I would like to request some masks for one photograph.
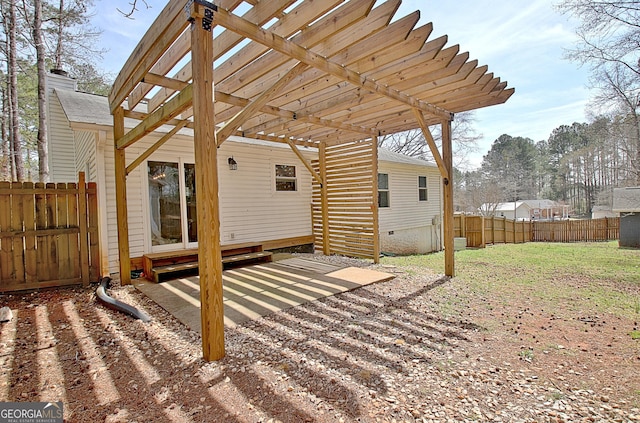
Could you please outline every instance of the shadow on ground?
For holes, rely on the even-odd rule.
[[[68,421],[128,421],[141,420],[161,422],[184,421],[255,421],[272,418],[285,422],[332,421],[333,417],[367,418],[364,406],[374,391],[378,397],[386,394],[385,372],[409,373],[416,364],[429,362],[446,351],[468,341],[468,331],[479,329],[473,324],[440,318],[413,306],[413,300],[428,295],[430,290],[447,282],[447,277],[431,281],[400,298],[392,298],[375,293],[375,286],[361,288],[294,307],[226,331],[227,356],[219,362],[205,363],[201,358],[200,337],[167,316],[165,312],[137,293],[132,294],[137,306],[144,306],[156,320],[150,324],[144,324],[102,307],[95,302],[92,292],[79,289],[10,297],[8,305],[14,310],[15,318],[1,327],[0,352],[0,401],[63,401]]]

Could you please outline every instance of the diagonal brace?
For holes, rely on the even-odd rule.
[[[448,178],[448,170],[441,156],[434,139],[430,131],[422,113],[419,109],[413,108],[413,111],[415,115],[432,154],[437,164],[441,174],[442,178]]]
[[[289,146],[305,166],[307,169],[320,185],[322,186],[324,183],[320,176],[313,168],[302,154],[293,141],[287,138],[286,141]]]

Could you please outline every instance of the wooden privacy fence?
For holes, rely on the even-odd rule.
[[[95,183],[85,183],[84,173],[79,174],[79,183],[20,183],[0,182],[0,292],[7,292],[77,284],[87,284],[91,281],[97,281],[100,275],[100,260],[98,230],[97,189]]]
[[[585,242],[614,240],[619,238],[619,218],[607,218],[588,220],[573,220],[544,222],[538,221],[516,221],[500,217],[491,217],[456,215],[454,219],[454,236],[466,238],[468,247],[483,247],[487,244],[537,242]]]
[[[616,217],[614,218],[606,218],[587,220],[572,220],[556,222],[534,222],[532,234],[532,241],[547,242],[564,242],[597,241],[603,241],[619,239],[619,233],[620,219]]]

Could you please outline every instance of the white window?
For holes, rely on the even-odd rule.
[[[425,176],[418,176],[418,193],[419,201],[428,201],[427,179],[427,177]]]
[[[297,187],[296,166],[290,165],[281,165],[275,164],[275,183],[276,191],[297,191]]]
[[[388,174],[380,173],[378,175],[378,206],[382,208],[383,207],[390,207],[389,181]]]

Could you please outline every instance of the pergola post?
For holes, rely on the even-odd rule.
[[[378,137],[373,137],[372,142],[373,157],[372,162],[373,183],[372,184],[372,206],[371,204],[373,215],[373,253],[374,263],[378,264],[380,260],[380,244],[379,221],[378,192]]]
[[[217,144],[215,134],[215,127],[213,95],[213,33],[203,27],[204,6],[194,3],[191,10],[192,21],[191,28],[191,37],[193,80],[194,145],[196,178],[198,250],[199,273],[200,278],[201,323],[203,358],[208,361],[221,359],[225,356],[224,335],[224,320],[221,253],[219,229],[220,224],[219,217],[218,183],[217,160]]]
[[[125,149],[117,147],[119,140],[124,137],[125,133],[124,122],[124,109],[119,107],[113,112],[114,126],[114,138],[115,172],[116,202],[117,217],[119,260],[119,269],[120,281],[122,285],[127,285],[131,284],[131,269],[128,222],[126,180],[126,162]]]
[[[327,179],[326,156],[326,142],[320,142],[319,155],[319,163],[320,177],[322,181],[321,186],[321,207],[323,243],[323,255],[330,255],[329,222],[328,192]]]
[[[452,120],[443,120],[441,124],[442,140],[442,158],[447,175],[443,180],[443,213],[445,260],[445,275],[451,277],[455,277],[454,254],[454,217],[453,194],[453,172],[451,121]]]

